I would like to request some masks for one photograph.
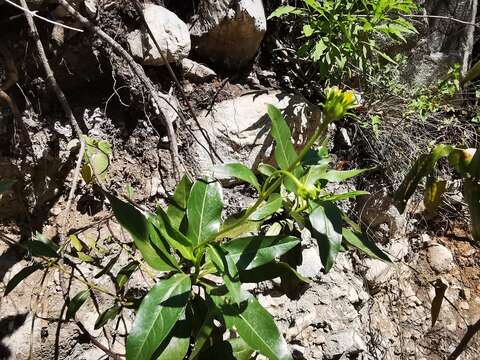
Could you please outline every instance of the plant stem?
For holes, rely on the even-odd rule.
[[[308,141],[301,151],[294,162],[285,170],[281,170],[281,175],[275,182],[259,195],[259,197],[252,207],[251,206],[237,222],[221,230],[206,243],[209,243],[222,240],[220,236],[236,228],[246,222],[256,209],[281,185],[283,180],[287,173],[291,173],[303,159],[320,137],[325,135],[331,120],[326,118],[317,129],[312,137]]]

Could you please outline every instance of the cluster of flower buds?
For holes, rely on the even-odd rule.
[[[326,89],[325,93],[326,99],[323,106],[323,110],[326,120],[330,122],[336,121],[342,118],[346,115],[349,110],[356,107],[357,103],[355,95],[353,91],[344,91],[335,86]]]

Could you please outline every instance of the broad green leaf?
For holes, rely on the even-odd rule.
[[[191,355],[190,354],[189,360],[194,360],[198,358],[203,348],[209,339],[212,332],[214,328],[214,323],[213,323],[215,316],[215,312],[210,309],[205,317],[201,326],[197,334],[195,339],[194,344]]]
[[[221,221],[221,215],[223,207],[222,190],[219,182],[208,182],[200,180],[193,184],[187,204],[187,211],[188,225],[187,236],[191,241],[194,247],[214,237],[219,232]]]
[[[170,246],[179,252],[182,256],[184,258],[191,261],[195,261],[195,257],[193,253],[193,249],[191,241],[177,229],[172,225],[168,216],[159,206],[157,209],[157,216],[153,220],[153,224],[156,226],[160,233]]]
[[[251,237],[239,238],[222,245],[222,248],[227,251],[227,256],[233,259],[239,269],[244,270],[250,270],[260,266],[271,262],[287,252],[300,243],[300,239],[290,236],[253,236]]]
[[[231,163],[229,164],[225,164],[219,165],[214,167],[214,176],[222,178],[229,177],[234,177],[246,182],[253,186],[260,193],[260,185],[258,182],[257,178],[251,169],[242,164],[238,163]]]
[[[302,178],[302,182],[308,187],[310,187],[315,186],[318,181],[322,179],[325,173],[327,172],[329,163],[330,163],[329,159],[324,159],[319,161],[316,165],[310,166],[306,175]]]
[[[354,169],[352,170],[343,171],[333,170],[329,170],[322,174],[319,174],[320,179],[322,179],[326,180],[330,182],[341,182],[353,177],[357,176],[371,169]]]
[[[309,220],[311,225],[311,229],[312,236],[317,240],[319,248],[321,261],[327,273],[332,267],[337,254],[341,250],[342,234],[342,212],[334,205],[328,202],[324,202],[318,205],[309,216]]]
[[[350,229],[346,228],[342,228],[342,234],[345,240],[351,245],[357,248],[369,256],[381,260],[388,262],[391,262],[390,258],[381,249],[377,247],[377,245],[360,234],[357,234]]]
[[[480,242],[480,183],[475,179],[467,179],[464,183],[464,198],[467,203],[469,207],[471,222],[472,236],[475,241]]]
[[[365,191],[354,191],[350,192],[323,196],[321,198],[322,201],[330,201],[334,202],[335,201],[339,201],[349,199],[353,197],[368,195],[370,194],[369,192]]]
[[[82,243],[75,234],[71,234],[73,235],[69,235],[68,238],[73,247],[78,251],[82,251],[83,247]]]
[[[120,305],[115,304],[115,305],[109,308],[100,314],[95,323],[94,328],[96,330],[101,328],[109,321],[115,319],[118,314],[120,313],[121,309]]]
[[[435,180],[429,176],[426,186],[424,196],[424,205],[427,212],[433,213],[439,205],[441,201],[441,195],[445,192],[447,183],[445,180]]]
[[[108,193],[106,195],[109,200],[116,218],[120,225],[128,231],[132,237],[135,245],[141,253],[147,263],[153,268],[159,271],[170,271],[175,269],[174,265],[165,262],[165,256],[161,257],[153,246],[150,241],[149,227],[149,223],[146,217],[132,205],[122,201],[116,197]]]
[[[173,197],[169,200],[169,204],[167,210],[167,214],[173,227],[178,230],[183,219],[184,218],[187,206],[187,201],[193,184],[187,175],[184,175],[181,180],[178,184],[175,190]]]
[[[191,323],[185,319],[180,319],[175,325],[172,330],[168,336],[162,343],[155,353],[153,358],[157,360],[173,360],[184,359],[188,351],[190,343]]]
[[[300,274],[287,263],[283,262],[271,262],[251,270],[240,270],[239,273],[240,279],[242,283],[258,283],[264,281],[271,280],[279,277],[288,275],[292,275],[299,281],[306,284],[310,283],[309,279],[304,277]]]
[[[128,281],[131,276],[136,270],[140,264],[136,261],[132,261],[121,269],[117,275],[115,279],[115,283],[116,283],[119,289],[123,288],[124,286]]]
[[[107,155],[113,154],[112,153],[112,147],[110,143],[108,141],[104,140],[100,140],[97,144],[98,149],[100,150]]]
[[[95,279],[99,278],[104,275],[110,272],[112,269],[115,263],[116,263],[120,256],[120,252],[119,254],[115,256],[108,262],[106,266],[102,268],[100,272],[98,272],[94,277]]]
[[[8,191],[12,188],[16,181],[17,180],[0,180],[0,194],[4,193]]]
[[[265,219],[272,215],[282,208],[283,201],[281,195],[277,193],[273,193],[266,202],[262,204],[250,215],[249,220],[256,221],[260,221]]]
[[[17,274],[13,276],[7,284],[5,288],[3,296],[7,296],[11,291],[13,291],[18,284],[32,274],[43,267],[39,264],[35,264],[24,268],[17,273]]]
[[[274,12],[272,12],[268,18],[268,20],[272,19],[273,18],[280,17],[289,14],[301,14],[302,12],[302,10],[292,6],[280,6],[282,7],[278,7]]]
[[[272,128],[271,133],[276,142],[275,149],[275,160],[280,168],[286,170],[297,160],[297,155],[291,140],[291,132],[286,121],[280,111],[272,105],[268,105],[268,114],[272,122]]]
[[[254,350],[249,347],[242,338],[234,338],[216,344],[211,347],[201,354],[200,360],[205,360],[218,359],[227,360],[250,360],[254,352]]]
[[[326,49],[327,51],[328,47],[324,42],[322,39],[321,39],[316,42],[312,55],[312,60],[315,61],[315,62],[320,60]]]
[[[441,158],[449,156],[454,148],[449,145],[439,144],[428,154],[420,156],[412,168],[408,173],[400,186],[394,194],[394,198],[396,202],[396,205],[401,212],[403,212],[408,201],[415,191],[422,178],[430,174],[433,170],[436,164]]]
[[[272,175],[277,169],[272,166],[268,164],[262,163],[260,163],[257,169],[259,173],[268,177]]]
[[[279,331],[272,317],[260,304],[255,298],[251,297],[241,304],[240,308],[220,302],[221,310],[228,328],[233,327],[236,331],[249,347],[262,354],[271,360],[293,360],[285,340]],[[216,304],[220,303],[217,297]]]
[[[164,238],[160,236],[160,232],[153,222],[157,222],[156,221],[154,216],[149,216],[147,220],[148,222],[147,226],[149,234],[149,238],[151,243],[154,247],[158,254],[165,263],[173,268],[179,269],[178,263],[174,256],[170,252],[170,247],[168,243]]]
[[[46,243],[39,240],[33,240],[26,242],[25,245],[32,255],[33,256],[39,257],[58,258],[60,257],[56,250],[56,247],[54,247],[53,243]]]
[[[225,238],[236,238],[242,235],[247,234],[254,233],[258,231],[262,223],[261,221],[255,221],[247,220],[240,225],[234,228],[227,232],[220,235],[216,240],[221,240]],[[229,217],[231,218],[226,219],[222,225],[222,229],[234,224],[238,223],[238,218],[234,217]]]
[[[85,302],[88,298],[90,294],[90,290],[88,289],[80,292],[73,297],[70,301],[67,308],[66,316],[66,320],[68,320],[74,317],[76,313]]]
[[[228,294],[238,305],[243,300],[242,297],[238,271],[234,258],[226,256],[225,251],[221,247],[217,246],[209,245],[207,250],[209,258],[215,266],[222,277],[226,286],[228,290]]]
[[[132,329],[127,337],[126,356],[126,360],[139,360],[150,359],[160,345],[169,334],[173,327],[183,314],[190,295],[191,287],[190,277],[185,274],[175,274],[171,278],[158,281],[156,285],[151,289],[142,301],[137,313]]]

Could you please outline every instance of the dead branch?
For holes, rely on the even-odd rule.
[[[447,360],[454,360],[458,358],[461,354],[466,349],[468,344],[475,334],[480,331],[480,318],[476,323],[467,327],[467,331],[463,337],[461,341],[456,348],[450,355]]]
[[[173,124],[171,117],[167,115],[167,108],[171,107],[177,114],[181,114],[176,107],[171,103],[167,96],[157,91],[152,81],[147,76],[144,71],[142,66],[135,62],[132,56],[113,39],[101,29],[97,26],[92,24],[88,19],[83,16],[76,10],[65,0],[59,0],[59,4],[63,6],[67,10],[70,15],[74,17],[91,32],[97,35],[97,36],[111,47],[115,54],[123,58],[129,65],[135,75],[137,76],[147,89],[151,95],[157,107],[164,114],[163,118],[170,144],[170,149],[176,177],[179,177],[179,173],[181,168],[180,164],[177,139]]]

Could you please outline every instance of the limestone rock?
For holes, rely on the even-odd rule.
[[[180,63],[183,71],[184,77],[192,81],[196,82],[200,82],[209,80],[216,77],[217,75],[213,70],[204,65],[198,63],[189,59],[183,59]]]
[[[450,250],[444,246],[439,244],[434,244],[428,248],[428,260],[433,270],[439,273],[444,273],[448,271],[453,265],[453,260],[454,262],[453,256]]]
[[[360,353],[366,351],[367,349],[365,342],[363,340],[355,330],[347,329],[335,333],[331,335],[327,341],[324,346],[324,356],[328,359],[333,359],[343,355],[352,355]]]
[[[201,57],[228,69],[237,69],[246,65],[255,55],[260,45],[266,31],[266,18],[262,0],[239,0],[233,2],[229,0],[221,0],[217,1],[202,1],[199,7],[198,13],[191,21],[191,31],[193,47],[196,53]]]
[[[176,15],[162,6],[151,4],[146,4],[144,11],[145,19],[156,39],[163,53],[169,62],[176,62],[188,56],[191,46],[190,36],[187,25]],[[154,42],[149,35],[147,29],[140,31],[136,30],[127,35],[127,41],[131,52],[134,57],[141,60],[144,65],[164,65],[164,62]]]
[[[387,282],[391,278],[393,274],[392,269],[392,265],[380,260],[376,259],[366,259],[365,261],[368,268],[367,273],[366,271],[365,277],[369,284],[373,288],[378,287]]]
[[[218,162],[215,158],[215,151],[225,163],[234,162],[240,162],[250,167],[255,167],[261,162],[272,162],[272,139],[269,135],[271,122],[267,114],[267,105],[271,104],[282,110],[292,130],[292,137],[297,148],[301,148],[317,127],[321,117],[321,111],[319,107],[310,103],[304,97],[289,94],[278,91],[270,91],[266,93],[255,93],[242,96],[216,104],[208,116],[206,110],[198,115],[199,123],[203,131],[197,129],[194,134],[196,140],[190,149],[190,153],[198,174],[211,175],[213,161]],[[204,137],[208,137],[209,143]]]
[[[302,251],[302,262],[300,266],[298,266],[297,271],[303,276],[311,278],[314,278],[320,275],[323,267],[320,258],[317,248],[313,247]]]

